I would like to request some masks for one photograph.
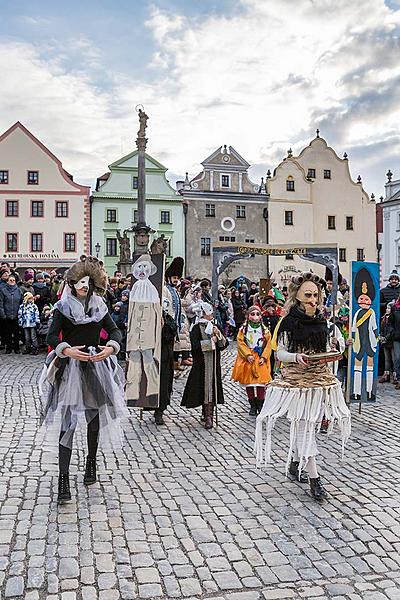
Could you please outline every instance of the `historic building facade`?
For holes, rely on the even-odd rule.
[[[90,187],[80,185],[74,182],[72,177],[62,166],[61,162],[50,150],[18,121],[13,126],[0,136],[0,199],[2,206],[1,211],[0,230],[1,258],[21,270],[29,266],[47,270],[55,268],[62,270],[75,262],[82,253],[89,252],[90,241],[89,204]]]
[[[248,243],[267,243],[266,202],[265,188],[251,181],[248,175],[249,164],[233,147],[221,146],[202,162],[203,170],[191,180],[186,176],[185,181],[177,181],[177,188],[184,202],[186,237],[186,274],[211,278],[212,271],[211,258],[213,243],[221,241]],[[241,264],[241,262],[233,263],[222,279],[231,280],[243,273],[250,279],[266,276],[266,257],[257,256]]]
[[[137,150],[109,165],[110,171],[97,179],[96,190],[92,193],[91,202],[91,251],[102,259],[109,274],[113,273],[119,260],[119,245],[117,235],[117,231],[123,232],[137,222],[138,154]],[[167,168],[146,153],[145,163],[146,175],[146,223],[155,231],[153,238],[163,235],[167,240],[167,259],[173,256],[184,256],[185,247],[184,234],[184,219],[182,207],[182,198],[170,185],[166,178]],[[131,234],[131,249],[134,250],[134,235]]]
[[[380,236],[381,246],[381,272],[383,284],[386,285],[391,271],[396,268],[400,274],[400,179],[393,180],[393,174],[389,171],[387,174],[388,181],[385,185],[385,196],[380,205],[382,212],[382,232]]]
[[[376,207],[373,195],[369,197],[363,188],[360,176],[356,182],[352,180],[349,169],[349,162],[346,154],[340,159],[336,153],[317,132],[317,136],[295,157],[289,149],[288,155],[276,168],[272,177],[268,171],[266,182],[269,195],[269,244],[338,244],[339,270],[346,279],[350,277],[351,262],[356,260],[377,261],[376,224]],[[283,257],[271,257],[270,262],[271,269],[279,281],[280,274],[311,267],[319,273],[325,270],[296,256]]]

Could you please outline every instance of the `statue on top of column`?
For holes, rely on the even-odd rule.
[[[138,135],[137,133],[138,138],[145,138],[146,136],[146,131],[148,118],[149,118],[147,114],[140,107],[138,110],[139,119],[140,127],[139,125]]]

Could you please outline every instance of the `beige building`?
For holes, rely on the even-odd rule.
[[[202,162],[203,170],[191,180],[186,175],[186,181],[177,181],[177,189],[182,196],[185,216],[185,235],[186,273],[195,276],[212,278],[211,257],[213,243],[221,241],[247,243],[267,243],[266,200],[265,186],[252,182],[248,175],[249,164],[233,147],[221,146]],[[253,280],[266,275],[267,262],[265,257],[257,256],[247,261],[234,263],[222,277],[222,281],[231,280],[242,274]]]
[[[1,210],[3,217],[0,222],[1,257],[20,270],[30,266],[42,269],[63,268],[67,267],[77,260],[82,253],[88,253],[90,245],[90,211],[89,202],[90,188],[74,182],[72,176],[63,169],[61,162],[30,132],[18,122],[0,136],[0,194]]]
[[[347,280],[350,275],[351,261],[360,260],[377,261],[376,234],[376,208],[374,200],[370,198],[363,188],[360,177],[355,183],[350,176],[349,163],[346,154],[342,160],[317,132],[317,137],[295,157],[289,149],[288,155],[276,168],[272,177],[268,173],[266,182],[269,195],[269,244],[338,244],[339,270]],[[324,273],[324,268],[297,257],[270,257],[270,266],[276,278],[283,281],[295,270],[310,266],[319,273]]]

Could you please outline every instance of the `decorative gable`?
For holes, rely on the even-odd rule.
[[[228,171],[233,170],[247,171],[250,165],[233,147],[224,145],[220,147],[201,163],[205,169],[220,170]]]

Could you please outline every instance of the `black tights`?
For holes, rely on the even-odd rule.
[[[90,459],[95,459],[97,453],[99,433],[99,416],[98,411],[89,410],[85,412],[87,423],[87,435],[88,457]],[[59,443],[59,470],[60,474],[68,472],[72,453],[72,449]],[[66,431],[66,425],[70,426],[70,413],[64,417],[62,430],[59,438],[60,442]],[[72,436],[71,438],[71,446],[72,444]]]

